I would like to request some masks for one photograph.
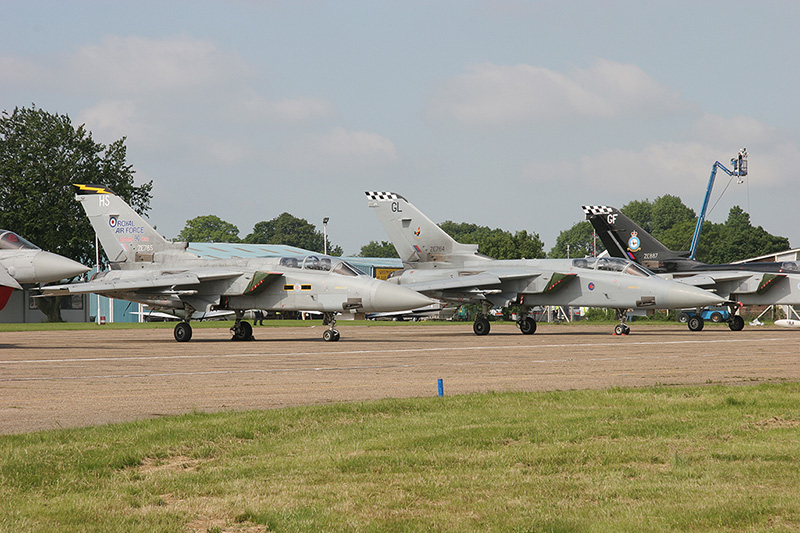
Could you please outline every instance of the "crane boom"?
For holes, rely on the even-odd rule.
[[[713,164],[702,208],[697,221],[690,248],[689,259],[695,259],[697,246],[705,217],[718,168],[720,168],[731,177],[743,177],[747,175],[747,160],[748,154],[745,148],[742,148],[736,157],[731,159],[732,172],[721,163],[717,161]]]

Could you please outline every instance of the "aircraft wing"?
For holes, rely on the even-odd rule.
[[[61,285],[46,286],[42,288],[42,295],[47,296],[67,294],[99,293],[121,291],[131,291],[141,289],[164,287],[183,285],[197,284],[201,281],[195,274],[187,273],[168,275],[155,275],[151,273],[140,277],[107,281],[102,279],[101,280]]]
[[[508,281],[517,279],[534,278],[540,275],[540,273],[527,270],[520,270],[518,271],[487,271],[476,274],[464,275],[452,278],[445,278],[440,280],[436,280],[417,282],[409,284],[404,284],[401,286],[420,292],[451,290],[460,290],[479,289],[491,286],[499,285],[504,281]]]
[[[154,272],[144,271],[138,276],[133,276],[117,279],[101,279],[87,282],[61,285],[55,285],[43,287],[43,296],[66,294],[100,293],[132,291],[143,289],[162,288],[166,287],[192,285],[198,284],[203,281],[209,281],[228,278],[243,275],[242,271],[220,270],[205,270],[196,272],[165,273],[161,271]]]
[[[744,280],[750,278],[753,274],[752,272],[732,271],[726,271],[714,272],[710,271],[685,277],[673,276],[673,280],[698,287],[709,287],[721,282]]]

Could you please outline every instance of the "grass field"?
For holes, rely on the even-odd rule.
[[[522,531],[797,531],[800,527],[800,412],[800,384],[768,384],[733,387],[715,386],[489,394],[329,405],[267,411],[188,415],[125,424],[0,437],[0,531],[12,531]]]

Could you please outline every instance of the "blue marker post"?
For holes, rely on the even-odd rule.
[[[444,395],[443,382],[442,378],[438,379],[438,395],[439,397],[443,397]]]

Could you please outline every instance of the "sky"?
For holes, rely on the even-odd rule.
[[[167,238],[175,238],[190,218],[212,214],[237,226],[244,238],[257,223],[288,212],[319,227],[327,216],[329,241],[355,255],[366,242],[388,240],[363,191],[400,193],[436,222],[449,220],[538,234],[549,252],[561,231],[584,219],[581,205],[613,205],[674,194],[699,213],[714,161],[727,165],[743,146],[749,151],[749,175],[741,185],[718,172],[709,221],[723,223],[734,204],[750,212],[752,223],[800,247],[800,226],[796,217],[800,186],[800,106],[800,63],[795,56],[800,47],[800,3],[784,1],[563,1],[479,0],[425,1],[273,0],[189,1],[10,0],[4,3],[0,50],[0,110],[35,106],[53,114],[68,114],[76,126],[84,123],[96,142],[108,144],[124,137],[137,184],[154,181],[149,219]]]

